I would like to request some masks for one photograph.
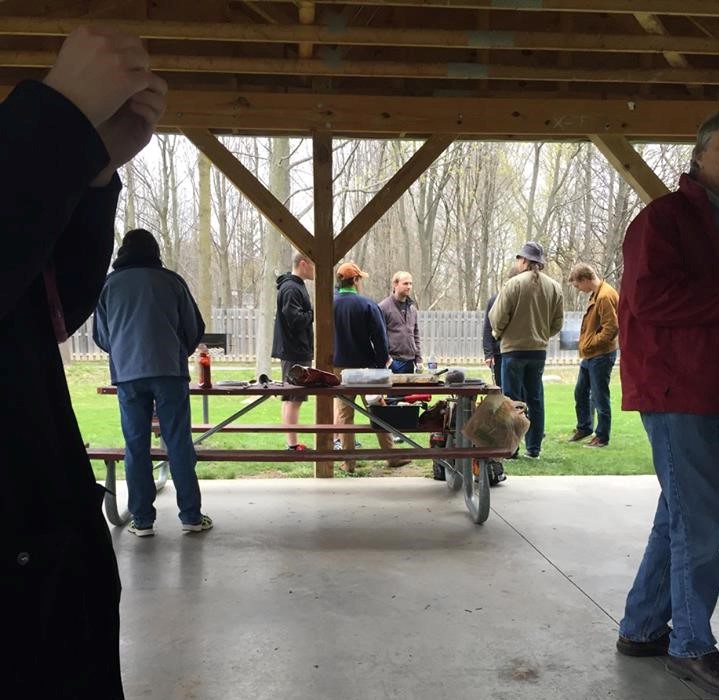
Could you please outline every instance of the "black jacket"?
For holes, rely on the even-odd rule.
[[[482,335],[483,345],[483,350],[485,359],[500,356],[500,342],[493,337],[492,332],[493,329],[489,320],[489,313],[498,295],[494,293],[487,302],[484,319]]]
[[[0,663],[4,690],[8,697],[122,698],[118,648],[119,579],[107,527],[99,508],[98,490],[71,404],[50,311],[44,271],[54,267],[57,293],[69,334],[75,331],[91,313],[103,284],[112,252],[114,217],[120,183],[116,175],[108,187],[92,189],[87,186],[108,163],[108,155],[95,129],[76,107],[57,92],[35,81],[19,85],[0,106],[0,231],[4,249],[0,261],[0,397],[0,515],[3,525],[0,535],[0,619],[13,647]],[[74,638],[66,653],[68,633]]]
[[[287,361],[304,362],[312,359],[314,355],[314,346],[313,325],[314,315],[308,291],[303,280],[299,277],[289,273],[277,277],[277,298],[272,351],[272,357]]]

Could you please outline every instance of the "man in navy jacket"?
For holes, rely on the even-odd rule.
[[[123,700],[119,658],[119,577],[108,529],[100,508],[103,489],[97,485],[71,405],[57,343],[75,331],[91,313],[101,289],[112,251],[114,217],[121,184],[115,171],[146,145],[164,109],[166,83],[148,71],[149,59],[139,39],[111,29],[81,28],[69,35],[44,82],[27,81],[18,86],[0,106],[0,161],[3,165],[0,193],[0,225],[5,251],[0,260],[0,342],[7,356],[0,366],[0,456],[2,533],[0,537],[0,618],[7,643],[0,662],[4,697]]]
[[[337,371],[348,368],[386,368],[389,364],[390,360],[386,330],[383,317],[377,303],[359,293],[360,280],[368,276],[354,262],[349,262],[341,264],[337,270],[337,291],[334,301],[334,352],[333,363]],[[354,409],[340,400],[335,400],[335,424],[352,424],[354,419]],[[376,434],[381,448],[392,449],[393,443],[390,433],[381,432]],[[352,449],[354,445],[354,435],[350,433],[342,433],[341,438],[343,449]],[[387,461],[390,467],[399,467],[409,463],[409,459],[395,459]],[[353,461],[345,461],[341,468],[351,474],[356,466]]]

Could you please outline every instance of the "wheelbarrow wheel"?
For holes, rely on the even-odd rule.
[[[481,524],[487,520],[490,510],[490,491],[489,470],[486,460],[474,458],[470,460],[464,460],[464,492],[465,502],[474,523]]]

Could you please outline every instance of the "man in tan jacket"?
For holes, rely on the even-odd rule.
[[[587,443],[587,447],[605,447],[609,444],[611,426],[610,383],[611,372],[616,360],[618,343],[618,293],[605,281],[599,279],[592,267],[583,263],[577,263],[572,270],[568,281],[577,289],[590,295],[588,305],[582,321],[579,339],[580,368],[575,388],[575,407],[577,419],[577,426],[569,441],[578,442],[593,434],[593,412],[597,413],[597,427],[593,438]]]
[[[517,275],[508,280],[502,288],[488,315],[495,339],[500,340],[500,349],[502,357],[502,388],[505,394],[515,400],[524,400],[527,404],[531,426],[525,437],[526,451],[523,456],[532,459],[539,459],[544,432],[544,398],[542,377],[546,360],[546,351],[550,337],[558,333],[563,326],[563,300],[561,286],[554,280],[542,272],[546,263],[542,246],[536,242],[528,241],[516,256]]]

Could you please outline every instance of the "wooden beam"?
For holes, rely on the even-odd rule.
[[[315,20],[315,2],[302,2],[299,2],[298,12],[301,25],[311,25]],[[313,53],[313,42],[304,41],[299,43],[298,49],[299,57],[302,59],[308,59],[312,57]]]
[[[713,37],[620,34],[594,34],[500,30],[453,30],[434,28],[336,27],[296,24],[277,25],[113,19],[113,25],[147,39],[239,43],[304,43],[330,45],[386,46],[469,49],[498,49],[654,53],[670,51],[686,54],[719,55],[719,47]],[[36,17],[3,17],[0,21],[0,36],[51,36],[64,37],[79,26],[92,24],[93,20],[83,17],[54,18]]]
[[[277,75],[365,77],[380,78],[435,79],[476,81],[481,79],[496,80],[568,82],[586,83],[677,84],[719,85],[719,72],[714,68],[683,69],[679,68],[628,68],[608,69],[600,66],[593,68],[530,67],[459,62],[440,63],[388,61],[351,61],[315,59],[288,59],[176,55],[154,53],[150,59],[151,69],[163,72],[221,73],[252,75]],[[55,52],[1,50],[0,55],[0,67],[48,68],[55,62]]]
[[[589,138],[610,163],[637,193],[645,204],[671,191],[653,171],[624,137],[604,134],[591,134]]]
[[[319,129],[330,129],[336,133],[360,135],[404,135],[409,137],[428,136],[434,133],[453,134],[467,138],[483,136],[501,139],[513,136],[557,140],[572,138],[584,139],[587,132],[617,134],[640,139],[693,141],[699,124],[718,109],[715,100],[689,101],[540,99],[426,98],[354,95],[301,95],[254,93],[171,91],[168,97],[168,108],[161,122],[162,127],[182,129],[193,127],[237,129],[245,133],[274,134],[279,133],[308,134]]]
[[[318,132],[313,135],[313,160],[314,230],[317,247],[317,256],[315,260],[315,317],[316,365],[322,370],[333,371],[333,325],[334,258],[332,167],[332,138],[328,132]],[[317,397],[316,406],[316,424],[333,423],[333,400],[329,397]],[[333,462],[317,462],[315,468],[315,477],[328,478],[333,476]],[[322,450],[332,450],[333,434],[317,435],[317,449]]]
[[[357,244],[367,232],[391,207],[399,198],[454,140],[452,136],[437,134],[430,137],[381,189],[372,199],[339,234],[335,241],[335,263],[344,257],[353,246]]]
[[[668,36],[669,33],[661,19],[655,15],[643,13],[635,13],[635,17],[642,28],[650,35]],[[684,55],[680,52],[675,50],[664,50],[662,53],[667,63],[674,68],[690,69],[691,65]],[[688,87],[689,91],[699,97],[703,91],[703,86],[694,84]]]
[[[525,11],[547,11],[632,14],[636,12],[644,12],[669,15],[698,16],[719,16],[719,0],[641,0],[574,0],[397,0],[353,0],[352,5],[361,6],[399,6],[424,8],[435,7],[447,10],[458,9]],[[318,0],[321,5],[346,5],[348,0]],[[272,3],[277,0],[256,0],[256,4]]]
[[[642,27],[648,34],[662,36],[668,36],[668,32],[662,21],[654,15],[642,13],[635,13],[635,17]],[[678,68],[690,68],[691,66],[681,52],[674,49],[666,49],[662,52],[670,66]]]
[[[292,243],[296,248],[314,259],[316,248],[314,238],[307,230],[271,192],[246,168],[239,161],[235,156],[208,131],[200,129],[187,129],[182,131],[188,139],[250,200],[268,220],[272,222]]]
[[[545,140],[585,140],[587,133],[620,134],[635,140],[668,141],[693,143],[698,127],[705,118],[718,110],[715,100],[591,99],[566,99],[553,94],[532,98],[419,97],[356,95],[298,94],[198,90],[171,90],[168,94],[168,107],[160,122],[160,130],[216,129],[251,135],[308,135],[318,130],[327,130],[344,137],[427,138],[434,133],[452,134],[458,138],[491,138],[497,140],[517,138]],[[11,86],[0,86],[0,100],[10,92]]]

